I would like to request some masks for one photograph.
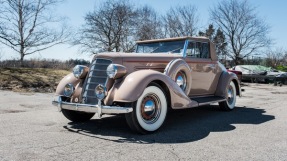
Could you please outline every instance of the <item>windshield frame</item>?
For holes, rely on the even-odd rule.
[[[169,51],[165,52],[152,52],[154,51],[150,52],[138,52],[139,48],[140,45],[145,44],[159,43],[163,42],[162,43],[172,42],[177,42],[173,41],[160,41],[156,42],[142,43],[137,43],[136,46],[135,53],[147,53],[145,54],[152,53],[165,53],[169,54],[171,53],[183,56],[184,57],[186,57],[186,48],[188,44],[189,40],[185,39],[186,40],[178,40],[177,41],[178,42],[181,42],[182,41],[183,43],[182,51],[179,53],[174,53]],[[156,49],[158,48],[154,49],[154,50],[158,50]]]

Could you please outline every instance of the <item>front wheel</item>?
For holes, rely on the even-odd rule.
[[[143,134],[153,132],[159,129],[164,122],[166,117],[167,111],[167,103],[165,95],[161,88],[155,84],[151,84],[153,85],[147,87],[137,101],[133,103],[133,112],[126,114],[126,119],[129,126],[133,131]]]
[[[235,106],[236,100],[236,89],[235,85],[233,81],[232,80],[228,86],[227,85],[226,92],[226,101],[222,102],[219,102],[219,106],[222,110],[229,111],[233,110]]]

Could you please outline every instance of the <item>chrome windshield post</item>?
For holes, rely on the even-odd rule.
[[[186,58],[187,54],[186,56],[186,50],[188,46],[189,40],[185,40],[184,48],[183,53],[183,58]]]

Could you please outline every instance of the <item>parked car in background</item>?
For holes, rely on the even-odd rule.
[[[242,72],[242,80],[244,81],[260,83],[277,83],[277,81],[281,82],[282,84],[286,84],[287,80],[287,72],[283,72],[272,68],[259,65],[238,65],[231,68],[231,69],[235,71],[238,71]]]
[[[237,75],[239,81],[241,84],[242,78],[242,72],[237,70],[227,69],[228,72],[231,72]]]
[[[236,74],[227,71],[223,65],[219,63],[215,51],[215,46],[208,38],[202,37],[181,37],[179,38],[173,38],[141,41],[137,41],[136,53],[120,53],[116,52],[108,53],[102,53],[95,55],[89,67],[79,65],[75,66],[72,73],[63,78],[59,84],[56,91],[57,99],[53,101],[54,105],[59,107],[65,117],[74,122],[90,120],[96,112],[99,118],[104,114],[125,114],[126,120],[131,129],[137,132],[144,134],[158,130],[164,122],[169,108],[174,109],[180,109],[191,108],[218,102],[221,109],[230,111],[235,108],[236,96],[241,95],[240,82]]]

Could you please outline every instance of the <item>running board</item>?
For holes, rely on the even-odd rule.
[[[218,96],[207,96],[205,97],[191,97],[190,99],[194,101],[198,102],[198,106],[208,105],[209,104],[220,102],[226,101],[226,99],[222,97]]]

